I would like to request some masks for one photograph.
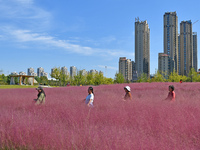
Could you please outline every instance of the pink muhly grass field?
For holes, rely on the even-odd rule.
[[[94,86],[95,99],[94,100],[94,108],[90,108],[86,106],[83,100],[87,95],[87,90],[88,86],[78,87],[45,88],[46,96],[46,105],[35,106],[32,100],[36,98],[37,92],[35,89],[0,89],[0,149],[81,149],[157,149],[168,150],[177,149],[181,150],[186,149],[200,149],[200,83],[133,83],[131,84],[122,84]],[[175,104],[168,101],[162,101],[167,97],[168,91],[168,86],[172,84],[175,86],[176,100]],[[125,94],[123,87],[127,85],[130,86],[133,99],[130,101],[123,101],[122,98]]]

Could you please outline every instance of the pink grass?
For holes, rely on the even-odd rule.
[[[87,96],[87,87],[76,87],[48,88],[44,89],[47,96],[45,105],[35,106],[32,99],[36,98],[37,92],[33,89],[8,89],[0,90],[0,149],[74,149],[148,149],[160,149],[164,150],[179,149],[200,149],[200,83],[135,83],[133,84],[103,85],[99,86],[94,86],[95,97],[94,102],[94,108],[89,109],[82,100]],[[176,102],[171,104],[167,101],[161,101],[167,97],[168,91],[168,86],[172,84],[175,86],[176,98]],[[126,85],[130,85],[133,100],[124,102],[122,98],[125,94],[123,88]]]

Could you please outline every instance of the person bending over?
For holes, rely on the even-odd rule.
[[[38,91],[37,99],[35,99],[35,104],[44,104],[45,103],[45,99],[46,95],[42,87],[39,87],[35,89]]]
[[[125,86],[127,87],[124,87],[125,93],[126,93],[124,97],[124,100],[131,100],[132,98],[132,96],[130,92],[131,90],[129,86]]]

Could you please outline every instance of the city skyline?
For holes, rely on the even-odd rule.
[[[177,11],[178,21],[178,29],[180,29],[180,22],[184,20],[191,20],[193,23],[199,20],[200,11],[197,6],[200,2],[197,0],[189,3],[184,0],[173,1],[169,0],[167,4],[156,0],[150,1],[145,0],[145,7],[143,2],[134,2],[130,0],[124,1],[117,0],[117,1],[112,0],[108,1],[102,0],[101,3],[90,1],[85,2],[79,1],[67,1],[62,0],[58,2],[54,1],[24,0],[10,0],[6,1],[0,0],[1,4],[0,9],[1,14],[0,19],[0,48],[3,58],[0,59],[0,70],[2,69],[4,74],[9,74],[13,71],[19,72],[30,66],[35,67],[42,66],[50,73],[52,66],[60,67],[66,64],[78,66],[77,68],[89,70],[91,68],[101,70],[105,73],[105,66],[107,66],[107,77],[113,77],[118,70],[118,63],[119,57],[126,57],[134,61],[134,19],[139,16],[141,20],[147,20],[150,28],[150,73],[153,74],[158,67],[158,53],[163,52],[163,13]],[[193,31],[197,33],[197,38],[200,32],[200,21],[193,25]],[[183,11],[185,7],[188,7],[187,11]]]

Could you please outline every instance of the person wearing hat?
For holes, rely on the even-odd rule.
[[[39,98],[35,99],[36,103],[37,104],[44,104],[45,103],[45,99],[46,95],[42,87],[41,86],[35,89],[38,91],[38,95],[36,96]]]
[[[172,85],[169,86],[169,90],[168,97],[164,100],[170,100],[170,102],[174,102],[175,101],[175,97],[174,86]]]
[[[125,86],[127,87],[124,87],[124,89],[126,93],[124,97],[124,100],[131,100],[132,98],[132,96],[130,92],[131,90],[129,86]]]

